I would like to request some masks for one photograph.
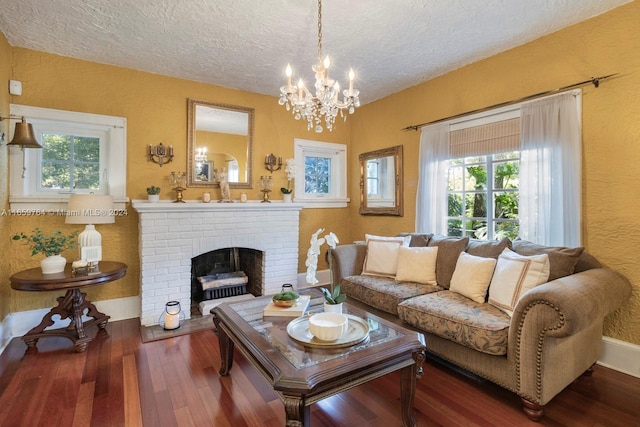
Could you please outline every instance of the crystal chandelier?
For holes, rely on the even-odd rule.
[[[200,164],[206,162],[207,160],[207,156],[206,151],[207,153],[207,148],[205,147],[201,147],[203,148],[196,148],[195,159],[196,163]]]
[[[343,100],[339,100],[340,92],[340,84],[329,77],[328,72],[331,63],[328,55],[322,60],[322,11],[321,0],[318,0],[318,61],[312,68],[315,73],[315,97],[305,86],[301,78],[295,87],[291,85],[292,67],[288,64],[285,71],[287,78],[287,83],[279,89],[281,93],[279,100],[279,105],[285,105],[287,110],[292,112],[296,120],[303,118],[307,120],[309,130],[314,128],[316,132],[323,132],[322,124],[323,120],[326,127],[331,132],[338,113],[346,121],[345,109],[352,114],[359,105],[359,91],[353,88],[353,83],[355,76],[353,69],[349,70],[349,89],[342,92]]]

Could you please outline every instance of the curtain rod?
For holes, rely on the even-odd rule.
[[[498,108],[516,104],[537,98],[569,90],[591,84],[598,88],[601,80],[603,80],[619,74],[620,73],[615,73],[604,76],[596,77],[580,82],[527,96],[517,99],[496,104],[478,109],[443,118],[420,124],[407,126],[401,130],[405,131],[414,130],[416,131],[425,126],[470,115]]]

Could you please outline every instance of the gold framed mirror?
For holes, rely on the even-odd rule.
[[[219,178],[223,171],[228,175],[229,188],[252,188],[252,164],[254,109],[252,108],[210,102],[189,98],[188,103],[188,142],[187,187],[219,187]]]
[[[360,154],[360,215],[378,215],[403,216],[403,145],[392,147]]]

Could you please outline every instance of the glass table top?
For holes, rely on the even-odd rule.
[[[287,325],[296,318],[290,317],[281,317],[263,316],[263,309],[271,299],[263,297],[252,300],[232,303],[228,306],[239,315],[274,348],[278,350],[296,369],[303,369],[314,365],[386,343],[400,338],[404,336],[400,327],[382,321],[378,317],[352,306],[348,305],[348,300],[343,306],[343,313],[352,315],[360,318],[367,322],[369,327],[369,338],[348,347],[332,348],[320,348],[306,346],[291,338],[287,332]],[[316,289],[299,290],[299,294],[309,294],[311,298],[306,314],[307,315],[324,311],[322,294]]]

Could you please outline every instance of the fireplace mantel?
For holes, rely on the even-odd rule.
[[[171,201],[151,202],[144,200],[132,200],[132,207],[139,215],[139,240],[141,295],[141,324],[146,326],[155,325],[167,301],[179,300],[186,316],[190,316],[188,308],[191,304],[191,258],[213,250],[232,247],[250,248],[264,252],[264,257],[261,288],[262,295],[269,295],[279,291],[283,283],[293,283],[297,282],[299,242],[299,214],[304,205],[300,203],[286,203],[278,201],[263,204],[258,201],[227,203],[192,201],[177,204]]]
[[[207,203],[197,200],[185,200],[185,203],[175,203],[169,200],[156,202],[151,202],[141,199],[132,200],[132,208],[140,213],[148,212],[158,213],[162,212],[166,213],[173,212],[213,212],[218,211],[222,212],[237,211],[260,211],[258,212],[287,210],[300,211],[305,205],[301,203],[287,203],[280,201],[273,201],[270,203],[264,203],[252,200],[245,203],[236,202],[230,203],[221,203],[214,201]]]

